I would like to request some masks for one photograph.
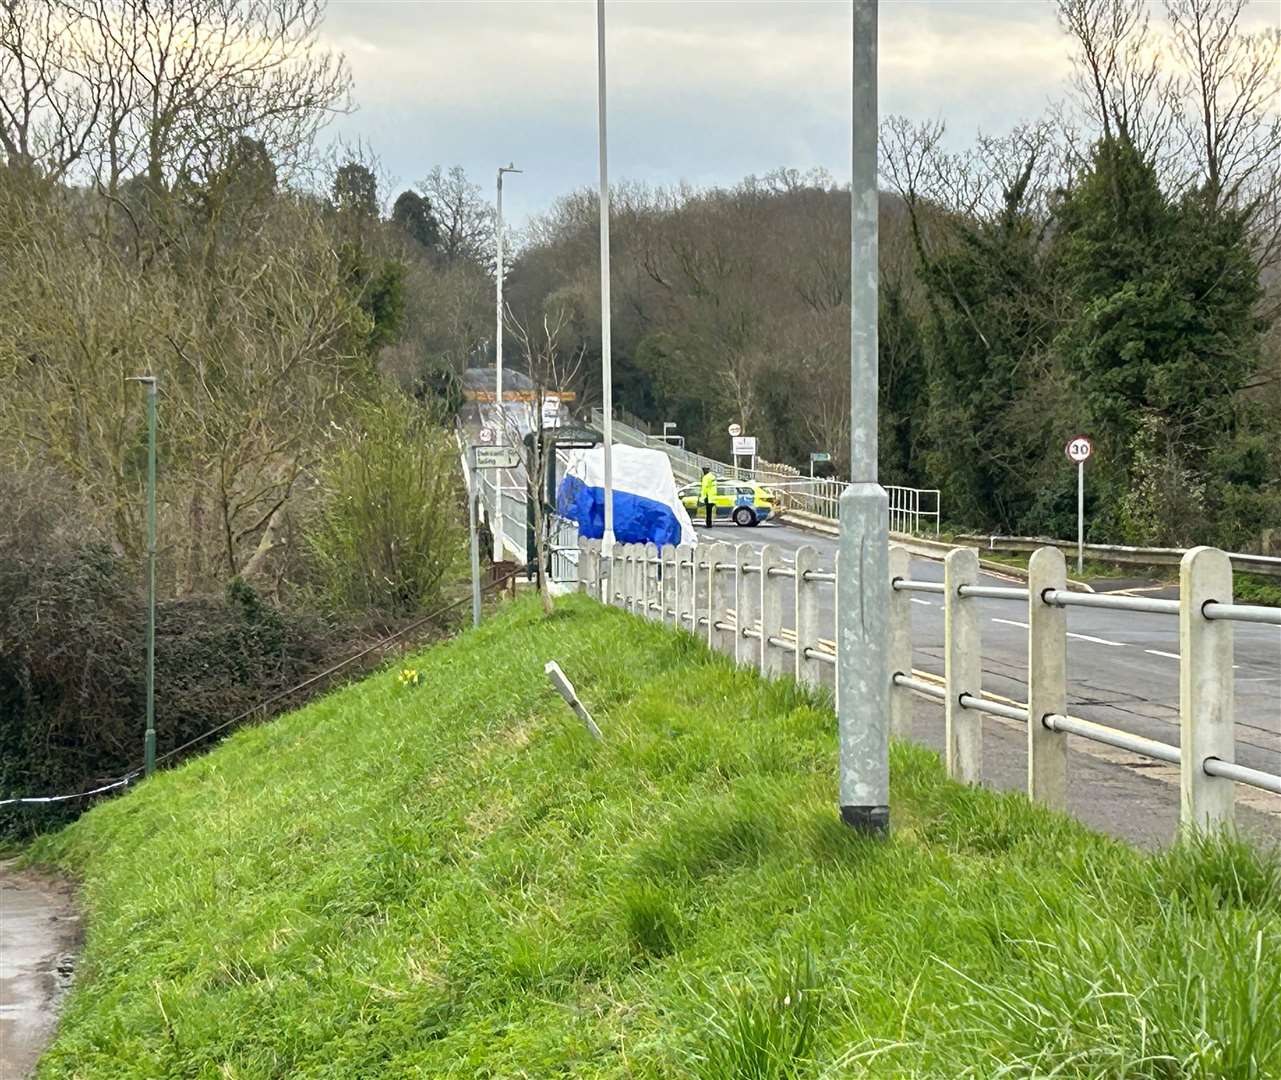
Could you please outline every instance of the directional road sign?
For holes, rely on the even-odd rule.
[[[511,469],[519,466],[519,451],[514,447],[492,446],[482,446],[478,445],[473,447],[474,465],[476,469]]]

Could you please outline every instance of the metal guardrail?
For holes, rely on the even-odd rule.
[[[662,437],[650,435],[616,419],[613,424],[614,441],[630,445],[664,450],[671,461],[674,475],[687,482],[697,480],[707,468],[720,477],[754,481],[766,487],[775,495],[777,507],[784,512],[793,509],[835,521],[839,520],[839,500],[849,483],[837,479],[801,477],[763,468],[752,469],[728,463],[673,446]],[[937,489],[919,489],[895,485],[885,485],[889,500],[890,530],[904,533],[939,532],[941,516],[941,492]],[[593,409],[591,415],[592,423],[599,429],[604,421],[601,409]]]
[[[1145,566],[1178,566],[1187,549],[1097,544],[1086,544],[1081,548],[1085,558],[1122,565]],[[968,535],[957,535],[956,540],[961,543],[976,545],[987,550],[1014,553],[1028,553],[1050,546],[1073,552],[1077,549],[1076,542],[1039,537]],[[1239,552],[1226,552],[1235,570],[1266,575],[1281,576],[1281,557]]]
[[[1182,557],[1180,601],[1068,592],[1064,554],[1051,546],[1033,554],[1027,588],[979,585],[979,561],[974,548],[958,548],[946,555],[944,583],[911,580],[909,551],[895,544],[890,551],[890,599],[891,731],[900,738],[908,736],[913,693],[943,702],[949,736],[944,756],[949,775],[963,782],[979,783],[982,765],[982,713],[1028,724],[1028,794],[1033,800],[1065,810],[1068,778],[1067,734],[1181,766],[1181,824],[1194,828],[1216,828],[1232,823],[1236,783],[1281,795],[1281,776],[1235,763],[1232,622],[1281,624],[1281,609],[1231,603],[1232,569],[1228,554],[1211,548],[1195,548]],[[704,544],[694,547],[618,546],[613,560],[603,560],[598,541],[581,542],[579,588],[598,599],[706,637],[707,643],[766,675],[787,675],[816,686],[838,662],[834,643],[820,634],[820,595],[838,576],[818,568],[816,549],[802,546],[788,564],[775,546]],[[1066,714],[1067,608],[1096,607],[1177,618],[1180,632],[1180,742],[1178,746]],[[1028,629],[1028,703],[1017,703],[983,694],[980,625],[975,602],[981,598],[1024,604]],[[943,679],[923,678],[912,669],[910,593],[944,595],[946,673]],[[793,629],[784,628],[785,589],[793,589]]]

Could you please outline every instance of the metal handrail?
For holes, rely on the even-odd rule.
[[[1042,599],[1045,603],[1062,607],[1077,606],[1160,614],[1179,615],[1180,602],[1176,600],[1116,595],[1112,594],[1080,593],[1058,589],[1049,589],[1042,593]]]
[[[891,584],[893,589],[897,591],[914,592],[921,592],[943,594],[946,590],[944,583],[915,580],[903,578],[895,578]]]
[[[1179,747],[1079,718],[1056,714],[1049,714],[1042,719],[1043,726],[1053,731],[1076,735],[1094,741],[1147,756],[1172,764],[1181,764],[1181,752]]]
[[[1010,705],[966,693],[959,695],[959,703],[962,708],[991,714],[1018,721],[1027,721],[1027,708],[1020,709]]]
[[[1260,605],[1227,604],[1216,602],[1208,602],[1202,606],[1202,613],[1205,618],[1212,620],[1225,620],[1281,626],[1281,607],[1272,607]]]

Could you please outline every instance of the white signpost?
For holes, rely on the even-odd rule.
[[[472,465],[471,488],[469,498],[470,552],[471,562],[473,625],[479,627],[481,611],[481,596],[479,564],[478,504],[480,485],[476,471],[483,469],[510,469],[519,466],[519,449],[515,447],[491,445],[495,432],[490,428],[482,428],[479,434],[480,444],[471,446]],[[501,485],[496,485],[496,510],[501,504]]]
[[[1092,455],[1092,443],[1088,437],[1081,435],[1071,438],[1064,449],[1068,458],[1077,465],[1078,479],[1078,546],[1077,569],[1078,577],[1083,573],[1084,501],[1084,464]]]
[[[733,461],[737,469],[739,457],[747,457],[751,459],[751,467],[754,471],[757,448],[757,441],[756,437],[732,434],[732,449]],[[739,424],[731,425],[731,431],[739,429]]]

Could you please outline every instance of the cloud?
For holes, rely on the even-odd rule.
[[[425,174],[434,163],[459,163],[488,188],[498,163],[513,160],[527,171],[504,190],[515,218],[538,211],[566,190],[596,184],[596,19],[592,2],[428,2],[331,0],[323,37],[346,54],[354,73],[358,112],[339,121],[337,131],[369,142],[404,185]],[[824,166],[837,178],[849,175],[850,9],[847,0],[612,2],[607,5],[610,177],[657,183],[726,183],[779,166]],[[1069,47],[1048,0],[882,0],[879,35],[881,112],[943,118],[961,140],[978,130],[999,131],[1042,114],[1051,101],[1063,97],[1070,72]]]

